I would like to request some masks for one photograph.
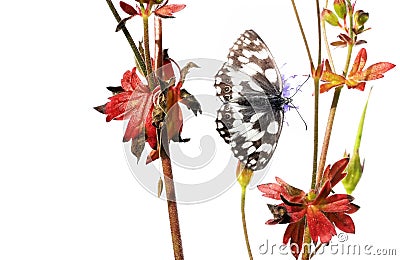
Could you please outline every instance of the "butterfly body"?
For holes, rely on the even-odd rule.
[[[284,106],[290,103],[292,99],[282,96],[282,79],[276,64],[268,48],[260,37],[253,30],[246,30],[237,40],[229,51],[228,60],[217,73],[215,77],[215,86],[220,97],[224,103],[217,113],[217,130],[226,143],[230,144],[234,155],[248,168],[254,170],[260,170],[266,167],[274,152],[282,129],[283,121]]]

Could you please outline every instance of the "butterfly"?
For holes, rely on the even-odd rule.
[[[255,171],[265,168],[270,160],[276,148],[282,129],[284,114],[284,108],[290,104],[292,100],[290,97],[283,97],[283,85],[281,75],[269,49],[257,33],[252,30],[246,30],[236,41],[230,50],[226,61],[215,76],[215,81],[214,85],[218,96],[222,99],[223,103],[218,111],[216,120],[217,130],[226,143],[230,144],[233,154],[245,167]]]

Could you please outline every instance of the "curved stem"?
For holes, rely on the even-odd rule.
[[[246,190],[246,186],[242,186],[241,197],[241,208],[242,222],[246,246],[250,260],[253,260],[253,258],[249,241],[247,229],[245,211],[245,206]]]
[[[314,70],[314,65],[312,59],[312,58],[310,50],[305,34],[300,18],[298,12],[296,5],[294,1],[295,0],[291,0],[293,8],[301,34],[305,45],[308,57],[312,70]]]
[[[146,73],[146,67],[142,57],[132,37],[127,29],[125,25],[122,25],[122,30],[130,46],[134,53],[136,61],[137,61],[138,65],[143,73]],[[106,0],[107,3],[110,9],[118,23],[122,20],[117,11],[115,8],[115,7],[111,0]]]
[[[326,50],[329,62],[331,66],[332,71],[335,73],[336,73],[333,60],[329,43],[327,35],[326,26],[326,22],[324,21],[323,20],[321,24],[322,28],[323,36],[325,46],[325,50]],[[328,0],[326,0],[325,4],[325,8],[327,8],[328,4]]]

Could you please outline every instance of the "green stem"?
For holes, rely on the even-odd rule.
[[[253,260],[253,258],[249,241],[247,229],[245,211],[245,206],[246,190],[247,190],[246,186],[241,186],[242,189],[241,194],[241,208],[242,222],[246,246],[250,260]]]
[[[322,28],[323,36],[325,47],[327,54],[329,62],[332,70],[335,74],[336,72],[333,60],[331,51],[330,46],[327,35],[326,26],[326,22],[324,21],[323,20],[321,24]],[[328,4],[328,0],[326,0],[325,4],[325,8],[327,8]]]
[[[149,18],[148,14],[144,14],[142,15],[143,21],[143,28],[144,32],[143,35],[144,45],[145,61],[147,74],[149,78],[148,81],[150,89],[153,90],[155,87],[155,83],[152,66],[151,59],[149,44],[149,23],[148,18]]]
[[[314,133],[313,150],[313,164],[311,188],[313,189],[315,187],[316,179],[317,173],[316,175],[318,163],[318,149],[319,141],[318,143],[319,123],[319,116],[318,118],[319,112],[319,78],[314,78],[314,130],[313,135]]]
[[[313,63],[310,49],[307,41],[303,27],[300,19],[296,5],[294,1],[295,0],[291,0],[293,8],[297,21],[302,37],[303,41],[304,41],[304,45],[305,45],[308,57],[312,70],[316,69],[315,68]]]
[[[137,60],[138,65],[143,72],[144,73],[146,73],[146,67],[142,57],[133,39],[130,34],[125,25],[122,25],[122,30],[135,56],[136,62]],[[106,0],[107,3],[110,9],[118,23],[122,20],[114,6],[111,0]]]

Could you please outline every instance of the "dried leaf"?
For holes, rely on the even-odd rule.
[[[141,130],[132,140],[131,147],[131,151],[133,155],[137,158],[137,162],[139,162],[141,155],[144,149],[145,143],[145,133],[144,135],[145,130],[143,126]]]
[[[121,86],[113,87],[115,86],[110,86],[106,88],[108,89],[107,90],[111,91],[113,95],[114,95],[124,92],[124,90]]]
[[[181,92],[181,100],[180,102],[186,106],[189,110],[192,110],[196,117],[198,114],[198,113],[202,114],[202,111],[201,106],[197,99],[187,91],[184,89],[182,89]]]
[[[158,198],[160,198],[163,190],[163,181],[161,177],[160,177],[158,181],[157,192]]]
[[[188,63],[182,68],[180,73],[181,75],[181,81],[183,84],[185,80],[187,75],[190,71],[191,69],[196,68],[201,68],[198,65],[193,62],[190,62]]]

